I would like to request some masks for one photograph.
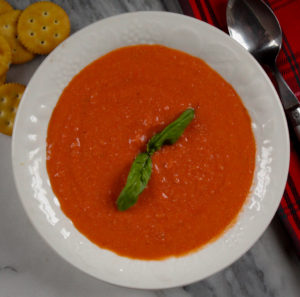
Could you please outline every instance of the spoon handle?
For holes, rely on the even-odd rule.
[[[299,102],[297,98],[287,84],[280,72],[275,63],[271,67],[271,69],[274,74],[277,81],[278,86],[280,95],[280,98],[282,103],[288,119],[291,125],[294,129],[296,135],[299,142],[300,144],[300,106]]]

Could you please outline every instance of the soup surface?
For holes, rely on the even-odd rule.
[[[72,221],[78,230],[97,245],[123,256],[140,259],[159,259],[171,256],[180,256],[199,248],[221,234],[235,220],[247,197],[252,182],[255,163],[255,142],[250,118],[239,97],[232,87],[203,61],[182,52],[157,45],[139,45],[115,50],[93,62],[76,75],[63,92],[54,110],[48,127],[47,146],[47,168],[53,190],[60,202],[62,210]],[[135,156],[144,150],[149,139],[180,115],[188,107],[195,108],[195,117],[176,144],[164,147],[152,157],[153,169],[150,181],[135,206],[122,213],[116,209],[116,200],[125,184],[128,173]]]

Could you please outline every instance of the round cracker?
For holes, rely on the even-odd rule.
[[[61,7],[51,2],[45,1],[41,1],[33,4],[27,7],[22,13],[19,19],[17,29],[19,39],[24,46],[30,51],[37,54],[47,54],[53,50],[60,43],[70,35],[70,22],[67,14]]]
[[[0,85],[4,84],[6,80],[6,73],[0,76]]]
[[[22,46],[21,44],[16,37],[17,35],[17,24],[21,11],[19,10],[13,10],[8,12],[1,15],[0,16],[0,35],[4,36],[8,42],[11,48],[12,52],[12,63],[14,64],[18,64],[27,62],[33,59],[34,55]]]
[[[13,126],[15,117],[20,100],[25,90],[25,86],[20,84],[14,83],[8,83],[0,86],[0,132],[7,135],[12,135]]]
[[[0,35],[0,77],[6,73],[9,68],[10,65],[12,60],[12,54],[10,45],[4,37]]]
[[[7,12],[13,10],[13,7],[8,3],[4,0],[0,0],[0,14],[6,13]]]
[[[17,38],[15,38],[10,40],[10,44],[12,49],[12,63],[15,64],[20,64],[25,63],[33,59],[35,55],[29,51],[19,42]]]
[[[20,10],[12,10],[0,15],[0,35],[1,35],[7,38],[15,38],[17,33],[17,22],[21,12]]]

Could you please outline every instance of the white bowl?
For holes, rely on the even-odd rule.
[[[289,162],[289,138],[285,116],[275,89],[262,68],[242,47],[221,31],[207,24],[192,18],[176,14],[161,12],[140,12],[120,15],[96,22],[71,36],[48,56],[33,76],[22,99],[16,119],[14,129],[12,151],[13,166],[17,188],[22,202],[33,224],[42,236],[57,253],[78,268],[95,277],[108,282],[128,287],[156,289],[180,286],[200,280],[224,268],[239,258],[255,243],[267,227],[275,213],[280,201],[286,181]],[[182,257],[156,261],[135,260],[119,256],[112,252],[99,248],[75,229],[72,223],[62,212],[57,199],[52,191],[46,169],[46,136],[48,124],[52,111],[62,91],[75,74],[97,58],[117,48],[129,45],[146,43],[159,44],[187,52],[204,60],[234,87],[240,96],[251,117],[257,148],[255,174],[250,195],[243,208],[235,225],[215,241],[196,252]]]

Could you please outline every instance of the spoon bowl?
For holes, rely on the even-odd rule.
[[[261,1],[235,0],[229,0],[227,8],[227,22],[230,35],[250,52],[260,63],[269,64],[274,62],[281,48],[282,40],[282,33],[280,25],[276,17],[270,8]]]
[[[277,82],[280,95],[281,102],[292,127],[293,127],[298,140],[300,142],[300,106],[297,98],[287,84],[276,66],[276,59],[281,48],[282,42],[282,33],[280,25],[275,15],[269,7],[262,0],[228,0],[226,15],[227,19],[227,24],[230,36],[238,42],[257,59],[259,63],[269,66],[275,77]]]

